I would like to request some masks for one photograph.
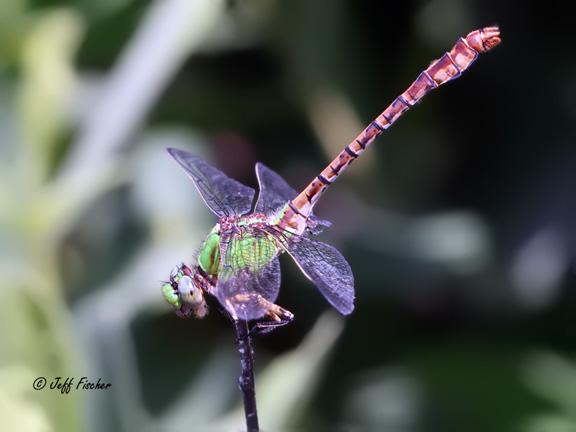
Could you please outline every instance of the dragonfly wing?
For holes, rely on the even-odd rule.
[[[231,315],[246,320],[258,319],[267,313],[269,307],[277,298],[280,286],[280,267],[278,259],[278,246],[268,233],[264,231],[244,227],[239,231],[223,237],[227,239],[226,251],[222,254],[221,267],[216,288],[216,296],[221,304],[226,308]]]
[[[297,192],[277,173],[258,161],[256,165],[256,173],[259,185],[259,189],[258,198],[255,207],[255,212],[260,213],[271,213],[280,210],[285,204],[296,196]]]
[[[278,258],[274,258],[255,272],[246,267],[235,269],[231,266],[225,267],[221,270],[216,288],[216,296],[220,303],[232,316],[246,321],[258,319],[267,314],[269,305],[275,301],[278,295],[280,286],[280,266]]]
[[[208,207],[219,217],[234,215],[240,215],[249,212],[252,206],[255,193],[254,189],[246,186],[230,178],[219,170],[212,166],[202,159],[186,151],[173,148],[167,148],[168,152],[186,172],[193,181],[202,198]]]
[[[277,173],[259,161],[256,165],[256,173],[259,185],[259,192],[255,207],[255,212],[260,213],[271,214],[280,210],[288,202],[297,196],[297,192]],[[325,228],[331,226],[331,222],[320,219],[312,214],[309,219],[310,222],[309,227],[311,233],[315,235],[320,233]]]
[[[338,250],[327,244],[304,237],[300,236],[290,238],[286,245],[286,250],[302,271],[317,287],[330,304],[344,315],[350,314],[354,308],[354,279],[350,266]]]
[[[307,228],[311,235],[317,235],[321,233],[327,228],[331,227],[332,223],[329,221],[322,219],[315,217],[317,216],[311,215],[308,220],[309,222]]]

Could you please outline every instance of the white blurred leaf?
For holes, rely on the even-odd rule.
[[[342,412],[343,423],[362,430],[385,430],[390,432],[397,431],[407,432],[416,429],[422,396],[422,390],[415,379],[402,369],[388,369],[369,371],[354,379],[354,387],[347,396]]]
[[[490,247],[486,226],[478,216],[470,213],[446,213],[414,219],[407,233],[407,246],[414,255],[426,261],[444,265],[457,274],[472,274],[483,269],[487,263]]]
[[[520,302],[524,307],[532,309],[539,309],[548,305],[559,297],[562,278],[570,264],[570,255],[567,234],[557,227],[548,226],[540,229],[523,244],[518,250],[514,261],[511,267],[512,286]]]
[[[85,171],[93,169],[94,161],[105,161],[119,149],[127,144],[134,134],[155,101],[168,82],[193,50],[200,46],[221,14],[223,4],[222,0],[164,0],[151,3],[146,15],[105,84],[99,97],[85,123],[81,125],[79,135],[61,175],[73,178]]]

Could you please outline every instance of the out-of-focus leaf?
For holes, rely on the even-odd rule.
[[[327,162],[341,151],[344,142],[350,142],[359,131],[363,129],[363,126],[354,110],[350,101],[336,91],[325,89],[317,89],[307,106],[311,122],[323,148]],[[347,177],[361,175],[372,178],[377,174],[373,171],[375,167],[376,153],[372,157],[360,158],[347,173]],[[379,150],[372,148],[371,152],[375,153]]]
[[[59,225],[55,229],[54,237],[60,237],[70,224],[97,195],[123,181],[123,162],[116,152],[127,144],[153,103],[168,81],[191,52],[200,45],[219,15],[223,1],[189,0],[167,0],[152,4],[141,26],[103,87],[94,108],[88,113],[80,127],[79,135],[54,183],[42,198],[41,207],[57,200],[56,210],[46,215]]]
[[[221,13],[223,5],[222,0],[166,0],[152,3],[142,23],[112,72],[100,95],[100,100],[96,103],[85,124],[81,125],[78,138],[61,175],[72,181],[87,170],[93,170],[95,160],[104,161],[112,157],[119,148],[127,144],[154,102],[169,80],[193,50],[201,44]]]
[[[43,179],[52,162],[54,147],[68,125],[69,111],[74,84],[75,73],[72,64],[84,27],[81,17],[71,9],[58,9],[49,11],[39,16],[24,42],[22,56],[22,82],[20,90],[21,136],[28,149],[26,157],[30,158],[29,163],[36,168],[36,172],[29,173],[39,180]]]
[[[512,286],[520,304],[528,309],[540,310],[557,300],[560,294],[562,279],[570,266],[571,259],[570,255],[569,234],[560,227],[556,226],[548,226],[540,229],[529,238],[519,247],[513,264],[510,269]]]
[[[322,371],[330,354],[344,327],[344,319],[332,312],[326,312],[318,320],[313,328],[301,344],[294,351],[284,355],[274,361],[260,374],[259,395],[262,426],[270,430],[285,430],[290,427],[297,425],[311,397],[315,392],[322,376]]]
[[[362,430],[372,430],[401,431],[406,432],[415,430],[418,424],[422,398],[422,391],[420,384],[406,371],[395,369],[383,369],[361,374],[354,379],[355,387],[347,396],[341,416],[343,424]]]
[[[27,370],[34,370],[37,375],[30,379],[28,371],[25,379],[18,378],[25,375],[19,372],[13,378],[13,382],[20,383],[21,388],[32,389],[33,378],[43,375],[49,382],[57,376],[73,376],[73,354],[77,348],[65,329],[70,328],[66,320],[68,315],[58,297],[53,295],[56,291],[47,279],[41,275],[35,275],[31,268],[22,268],[26,273],[18,277],[17,268],[6,272],[8,263],[0,261],[2,273],[0,296],[0,315],[10,326],[0,326],[0,339],[2,343],[0,350],[0,364],[17,364]],[[46,388],[44,390],[27,393],[27,400],[31,394],[35,402],[44,408],[56,430],[70,432],[78,430],[78,393],[72,393],[62,397],[55,397],[55,393]]]
[[[455,212],[426,216],[415,219],[411,222],[407,232],[406,247],[408,253],[418,258],[432,263],[436,263],[444,266],[454,274],[474,274],[484,269],[490,255],[490,238],[484,222],[476,214],[460,212]]]
[[[7,366],[0,369],[0,430],[19,432],[51,432],[55,430],[52,425],[44,407],[30,397],[31,393],[35,391],[31,388],[34,380],[38,375],[31,370],[19,365],[17,366]]]
[[[13,62],[22,44],[31,21],[31,16],[26,11],[27,0],[4,0],[0,2],[0,72],[2,67]]]
[[[28,0],[5,0],[0,3],[0,20],[8,20],[23,13]]]
[[[237,388],[234,384],[237,379],[237,358],[232,356],[232,351],[227,341],[227,347],[223,347],[215,352],[197,374],[197,378],[193,381],[184,393],[162,417],[159,422],[163,430],[185,431],[191,427],[208,431],[217,418],[222,415],[231,396],[237,392]]]
[[[576,421],[573,419],[559,415],[550,414],[548,415],[539,415],[525,422],[524,426],[522,429],[523,432],[576,432]]]
[[[564,413],[572,415],[574,419],[574,424],[576,427],[576,364],[553,353],[541,352],[535,353],[528,357],[524,364],[523,371],[523,377],[526,384],[535,394],[546,399],[551,402]]]

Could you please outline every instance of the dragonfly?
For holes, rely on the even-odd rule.
[[[254,321],[263,331],[289,323],[295,315],[276,304],[281,282],[278,255],[287,253],[328,302],[341,314],[348,315],[354,310],[354,279],[350,266],[340,252],[331,246],[314,238],[331,224],[315,216],[312,210],[319,199],[350,164],[362,154],[371,143],[428,93],[441,85],[457,78],[483,53],[489,51],[501,42],[499,27],[492,26],[476,30],[459,39],[451,49],[429,65],[404,92],[400,95],[348,145],[298,194],[281,176],[262,163],[255,164],[259,192],[232,179],[199,157],[181,149],[167,148],[168,152],[190,177],[206,205],[219,219],[204,241],[194,265],[190,267],[183,263],[173,269],[167,282],[162,285],[163,296],[179,316],[203,318],[208,313],[207,296],[213,296],[233,320]]]

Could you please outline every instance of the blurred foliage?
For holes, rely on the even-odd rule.
[[[279,303],[296,313],[296,322],[256,341],[258,400],[264,430],[509,431],[575,431],[575,419],[576,201],[574,197],[576,153],[576,59],[571,55],[576,39],[572,18],[559,3],[435,0],[419,2],[225,0],[4,0],[0,2],[0,317],[0,430],[23,431],[239,430],[242,423],[236,380],[239,367],[228,322],[215,312],[203,321],[182,321],[170,314],[159,293],[160,282],[179,261],[189,262],[214,221],[190,183],[163,151],[168,146],[189,148],[247,185],[255,186],[254,162],[260,160],[282,174],[296,189],[301,187],[432,60],[450,47],[459,35],[496,22],[503,28],[503,46],[483,57],[462,78],[431,95],[390,130],[343,177],[319,204],[318,214],[335,222],[324,237],[346,255],[356,275],[357,310],[345,320],[321,312],[328,307],[287,259],[283,260],[283,287]],[[106,391],[35,391],[31,385],[38,376],[100,379],[113,385]]]
[[[543,430],[552,432],[571,431],[576,431],[576,364],[557,355],[539,352],[528,357],[525,362],[525,381],[527,385],[537,395],[549,401],[555,409],[553,413],[535,415],[527,421],[525,431],[534,432]]]

